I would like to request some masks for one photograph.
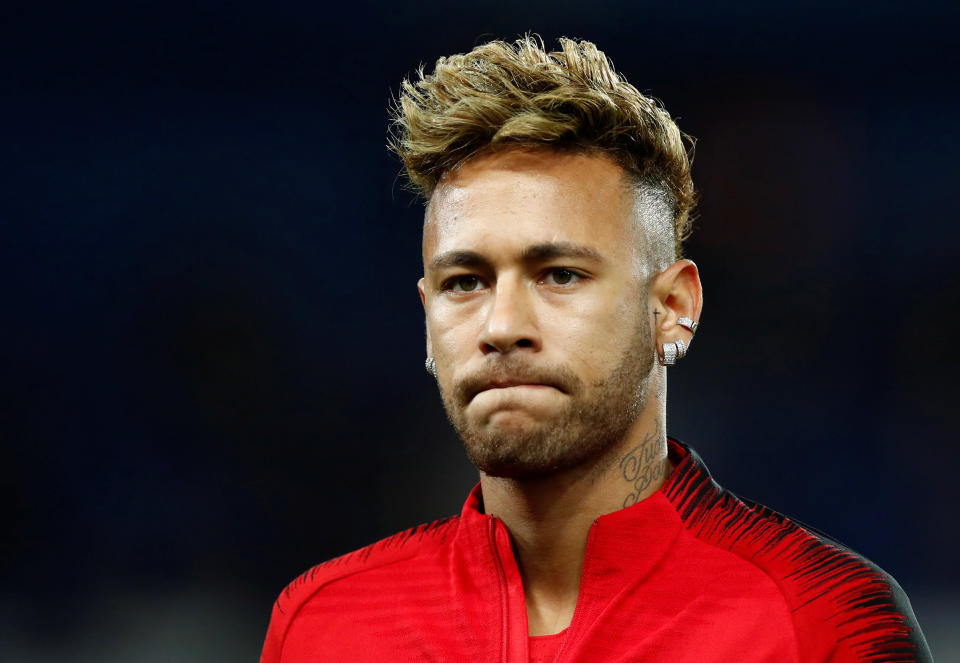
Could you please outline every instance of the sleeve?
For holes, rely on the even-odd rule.
[[[262,651],[260,659],[260,663],[281,663],[282,647],[283,643],[290,620],[280,607],[279,600],[274,604]]]
[[[933,663],[932,655],[915,615],[908,597],[894,578],[887,576],[894,604],[899,614],[903,629],[909,632],[896,634],[900,637],[885,637],[879,634],[874,640],[870,641],[868,649],[863,648],[837,647],[827,659],[825,663]]]

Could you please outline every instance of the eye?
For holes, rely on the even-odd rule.
[[[545,281],[551,285],[558,285],[563,286],[570,285],[579,281],[582,277],[572,270],[564,268],[557,268],[549,271],[546,276]]]
[[[482,285],[479,277],[475,275],[470,275],[466,274],[453,277],[445,281],[441,286],[443,290],[449,290],[455,292],[471,292],[476,290]]]

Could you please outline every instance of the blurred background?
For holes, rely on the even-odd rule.
[[[5,9],[0,100],[6,173],[0,192],[0,274],[3,278],[0,402],[0,657],[5,661],[256,661],[275,594],[306,567],[411,526],[457,512],[476,479],[424,370],[423,320],[416,290],[422,208],[401,186],[398,162],[386,151],[387,106],[403,76],[442,55],[468,50],[482,41],[536,31],[552,46],[560,35],[594,40],[635,86],[663,100],[684,131],[698,137],[694,173],[703,203],[688,255],[698,262],[706,292],[701,332],[691,355],[670,372],[669,433],[695,446],[724,486],[831,533],[895,575],[908,593],[938,661],[960,660],[958,550],[957,346],[948,333],[957,318],[958,34],[960,6],[953,2],[686,2],[390,3],[360,0],[342,5],[203,1],[34,4]]]

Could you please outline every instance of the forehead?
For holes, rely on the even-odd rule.
[[[424,225],[423,249],[425,264],[435,254],[452,250],[476,250],[489,254],[510,253],[525,246],[553,242],[571,242],[594,248],[612,257],[617,254],[632,255],[637,245],[636,230],[632,220],[632,196],[628,196],[622,169],[608,157],[580,154],[567,154],[544,150],[509,150],[473,159],[443,178],[431,198]]]

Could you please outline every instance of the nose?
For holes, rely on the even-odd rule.
[[[495,291],[489,302],[486,321],[479,339],[481,351],[486,355],[494,352],[505,354],[519,349],[540,350],[542,341],[536,321],[535,313],[532,307],[531,295],[523,285],[501,278],[495,287]]]

